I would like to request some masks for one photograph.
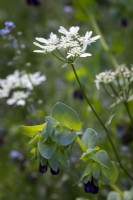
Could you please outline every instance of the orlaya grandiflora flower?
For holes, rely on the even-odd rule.
[[[75,26],[70,27],[69,30],[67,30],[62,26],[61,25],[58,31],[58,32],[62,34],[60,38],[56,35],[53,33],[51,33],[49,39],[39,38],[34,38],[39,42],[34,42],[35,45],[41,48],[41,50],[35,50],[34,52],[42,53],[46,54],[47,53],[52,53],[60,60],[66,63],[70,63],[77,59],[79,57],[86,57],[91,56],[91,54],[86,52],[87,46],[94,42],[98,39],[100,38],[100,36],[96,36],[91,38],[92,32],[93,31],[88,32],[88,30],[85,35],[86,36],[80,36],[78,32],[80,28],[77,26],[73,27]]]
[[[71,35],[72,36],[76,36],[77,35],[80,28],[78,26],[74,27],[75,26],[70,27],[69,31],[68,31],[62,26],[61,25],[58,31],[59,32],[67,36]]]
[[[35,37],[37,38],[35,38],[38,42],[35,42],[33,44],[41,48],[42,49],[44,50],[34,50],[34,52],[41,53],[45,53],[54,51],[56,48],[57,43],[58,45],[59,40],[56,34],[55,34],[51,32],[50,35],[49,39]],[[41,44],[37,43],[39,42],[41,43],[43,44]]]

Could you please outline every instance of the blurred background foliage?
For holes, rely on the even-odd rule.
[[[10,199],[25,200],[45,199],[50,200],[75,200],[81,197],[80,199],[105,199],[110,189],[108,186],[103,187],[98,195],[94,195],[85,194],[82,183],[77,186],[72,186],[78,179],[82,171],[82,163],[77,162],[79,151],[70,152],[71,161],[68,169],[61,169],[61,173],[58,177],[54,177],[49,174],[43,175],[38,174],[38,165],[30,160],[29,152],[26,144],[28,140],[26,136],[22,134],[18,128],[19,125],[24,124],[30,125],[43,123],[45,116],[49,115],[52,106],[58,101],[64,102],[76,110],[84,124],[84,128],[89,127],[95,129],[98,133],[101,141],[100,146],[108,151],[113,159],[114,157],[111,147],[107,141],[105,134],[91,111],[88,107],[74,78],[71,67],[61,68],[62,64],[51,55],[45,55],[33,53],[34,47],[33,42],[35,37],[43,37],[47,38],[50,32],[57,32],[60,25],[67,28],[77,25],[81,27],[80,34],[92,30],[95,36],[100,29],[102,39],[88,48],[88,52],[93,54],[91,58],[80,59],[76,66],[79,75],[88,95],[99,114],[106,123],[110,113],[113,112],[108,108],[112,101],[102,92],[97,92],[94,81],[95,75],[103,70],[114,69],[116,60],[120,64],[124,63],[128,65],[132,64],[133,28],[133,11],[133,1],[131,0],[73,0],[36,0],[31,1],[21,0],[16,1],[4,0],[0,0],[0,29],[3,29],[5,21],[13,21],[16,26],[14,32],[23,32],[19,40],[20,44],[20,51],[16,50],[11,43],[11,41],[0,37],[0,78],[4,78],[9,74],[13,73],[17,69],[21,70],[25,69],[32,73],[39,71],[46,76],[47,80],[36,88],[34,98],[23,107],[17,106],[10,106],[6,104],[5,99],[0,99],[0,200],[6,200]],[[109,128],[112,134],[112,138],[123,162],[130,172],[132,168],[132,154],[133,146],[131,133],[129,132],[130,126],[127,115],[123,106],[120,105],[112,111],[116,114]],[[121,189],[130,189],[131,183],[122,172],[117,183]],[[131,101],[130,108],[133,114],[133,105]],[[98,31],[95,22],[98,24]]]

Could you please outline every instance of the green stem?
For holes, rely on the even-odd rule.
[[[86,150],[86,148],[79,137],[78,135],[76,138],[76,140],[77,142],[81,148],[81,149],[84,153]]]
[[[133,125],[133,120],[132,116],[130,112],[130,109],[129,109],[127,101],[124,101],[124,104],[127,111],[128,115],[130,119],[131,125]]]
[[[86,95],[86,94],[78,77],[77,73],[73,64],[71,64],[71,66],[72,68],[77,81],[84,96],[88,104],[96,117],[99,122],[103,128],[105,132],[106,133],[108,138],[113,150],[117,160],[120,166],[128,177],[130,177],[130,178],[133,182],[133,178],[127,171],[123,166],[120,159],[116,149],[115,148],[115,147],[111,138],[110,134],[108,130],[101,119],[98,115],[90,101]]]
[[[128,106],[127,97],[125,99],[123,91],[122,93],[124,101],[123,102],[128,114],[128,115],[132,126],[133,124],[133,120],[132,116],[130,112],[130,110]],[[118,86],[120,90],[121,92],[122,90],[122,88],[120,84],[118,77],[117,79]]]
[[[66,61],[58,57],[56,54],[52,53],[57,59],[64,63],[65,62],[66,64]]]
[[[116,192],[120,194],[121,197],[123,197],[123,193],[116,185],[112,184],[110,184],[110,187],[116,191]]]

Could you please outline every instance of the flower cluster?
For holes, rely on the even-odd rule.
[[[6,21],[5,23],[5,27],[2,29],[0,29],[0,35],[5,37],[10,34],[10,33],[15,27],[15,26],[14,22],[10,21]]]
[[[128,81],[129,85],[132,81],[133,83],[133,67],[130,68],[130,69],[124,65],[119,66],[115,71],[108,70],[110,71],[101,72],[100,74],[96,75],[96,77],[95,82],[98,89],[99,89],[100,84],[104,84],[115,83],[119,80],[120,83],[127,83]]]
[[[38,85],[42,83],[42,82],[46,80],[46,77],[39,72],[34,73],[32,74],[30,73],[28,74],[24,71],[19,72],[17,69],[13,74],[8,75],[5,79],[0,79],[0,98],[4,98],[4,97],[8,98],[7,100],[7,104],[10,105],[14,104],[23,106],[24,104],[25,106],[25,101],[29,96],[30,95],[32,90],[33,90],[33,87]]]
[[[86,52],[87,46],[99,39],[100,37],[99,35],[91,38],[92,32],[93,31],[88,32],[88,30],[85,35],[86,36],[80,36],[78,32],[80,28],[77,26],[70,27],[70,28],[71,29],[67,30],[63,27],[61,25],[58,31],[61,35],[61,37],[59,37],[55,34],[54,33],[50,33],[50,35],[49,39],[39,38],[34,38],[39,42],[34,42],[34,46],[35,45],[42,49],[33,51],[39,53],[44,53],[44,54],[48,53],[52,53],[58,58],[64,62],[66,63],[70,63],[74,62],[75,59],[79,57],[84,57],[91,56],[91,54]]]

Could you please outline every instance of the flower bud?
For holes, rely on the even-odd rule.
[[[92,180],[87,182],[87,183],[84,184],[84,188],[85,192],[94,194],[98,193],[99,189],[99,186],[96,186],[93,182],[93,178]]]
[[[59,173],[59,169],[58,167],[57,171],[55,171],[51,168],[50,167],[51,174],[54,175],[58,175]]]
[[[40,162],[39,168],[39,172],[42,173],[46,173],[47,171],[47,165],[41,165],[41,164]]]

